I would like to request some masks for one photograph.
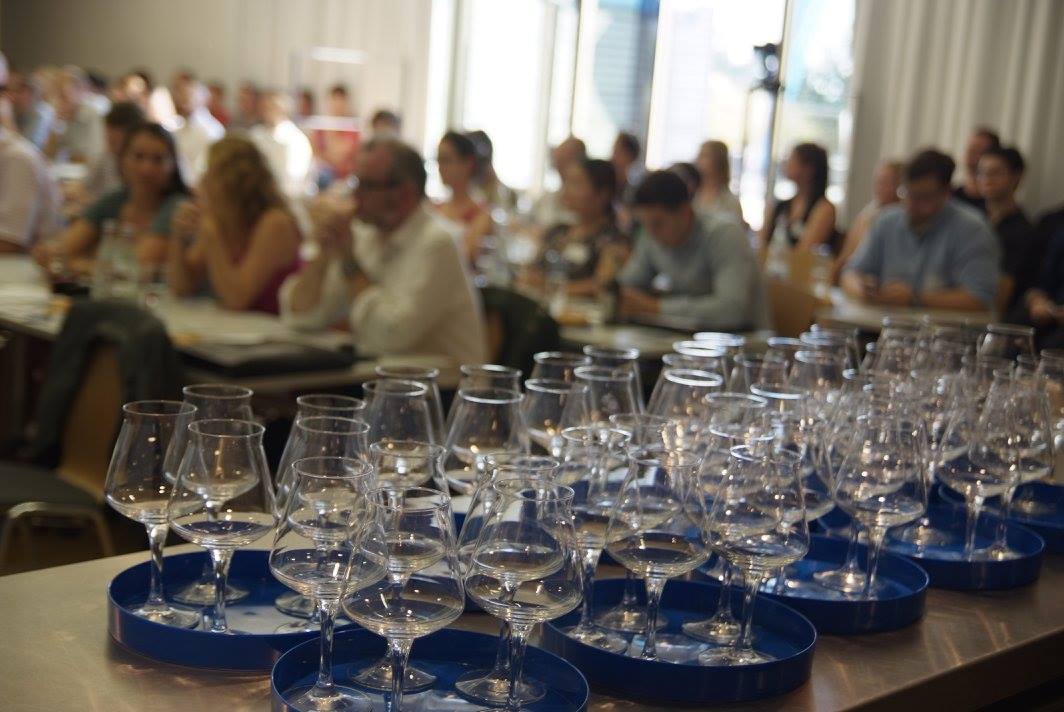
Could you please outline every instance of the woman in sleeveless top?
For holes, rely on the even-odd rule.
[[[795,145],[784,167],[784,176],[795,184],[797,190],[794,197],[769,205],[759,237],[762,251],[787,251],[791,249],[811,250],[820,245],[830,245],[835,235],[836,208],[825,196],[828,180],[828,160],[826,151],[820,146],[811,142]]]
[[[698,187],[694,194],[693,207],[700,216],[713,215],[726,217],[744,224],[742,209],[738,199],[730,190],[730,159],[727,145],[717,140],[709,140],[701,145],[696,161],[700,179]]]
[[[492,230],[491,218],[486,208],[472,197],[477,166],[476,144],[466,135],[450,130],[440,139],[437,156],[438,165],[441,181],[452,191],[449,199],[437,205],[438,212],[450,221],[459,225],[463,229],[462,244],[463,252],[469,264],[474,264],[483,240]]]

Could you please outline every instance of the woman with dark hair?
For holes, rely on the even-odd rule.
[[[146,268],[156,268],[165,262],[171,217],[176,207],[189,193],[179,172],[174,141],[170,133],[159,124],[146,123],[129,130],[119,155],[119,167],[123,183],[121,188],[104,195],[91,205],[55,240],[39,246],[33,254],[41,265],[47,265],[56,259],[64,260],[68,271],[76,275],[87,275],[93,271],[95,253],[107,223],[132,236],[138,264]]]
[[[784,252],[790,249],[811,250],[819,245],[830,244],[835,236],[836,207],[825,196],[828,182],[828,156],[824,148],[814,143],[801,143],[794,147],[784,167],[784,176],[795,184],[797,193],[791,198],[777,202],[766,209],[766,217],[760,233],[760,242],[763,250],[770,249]]]
[[[713,215],[725,216],[737,221],[741,224],[744,223],[741,205],[738,199],[730,190],[730,157],[727,145],[720,140],[710,140],[704,142],[700,147],[696,162],[700,178],[698,189],[694,195],[693,206],[698,216]]]
[[[575,296],[590,296],[611,280],[622,265],[627,252],[627,242],[618,227],[614,210],[617,182],[613,165],[608,161],[584,158],[570,163],[563,171],[560,199],[563,206],[572,212],[576,219],[574,224],[557,224],[546,232],[533,279],[541,282],[549,272],[563,272],[568,281],[568,294]]]
[[[437,159],[441,181],[451,190],[451,196],[436,207],[442,216],[463,228],[463,253],[470,264],[475,263],[483,239],[491,232],[492,226],[490,215],[485,207],[473,198],[474,181],[478,170],[478,154],[476,145],[467,135],[454,131],[447,131],[439,142]]]

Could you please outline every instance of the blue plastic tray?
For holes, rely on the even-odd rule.
[[[906,556],[917,562],[929,575],[932,587],[960,590],[992,590],[1014,588],[1030,584],[1039,577],[1045,545],[1040,536],[1026,527],[1010,522],[1007,531],[1008,546],[1020,554],[1017,558],[1001,561],[985,560],[967,561],[962,558],[965,512],[963,508],[941,505],[928,508],[928,515],[935,529],[956,533],[956,539],[948,546],[928,546],[921,549],[909,543],[893,539],[888,535],[886,546],[890,552]],[[996,534],[999,518],[984,512],[977,527],[977,549],[990,546]]]
[[[1028,497],[1046,508],[1029,514],[1014,508],[1010,521],[1018,523],[1034,531],[1044,540],[1047,554],[1064,554],[1064,487],[1042,482],[1035,482],[1021,486],[1017,491],[1014,501],[1021,502]],[[940,484],[937,489],[942,500],[954,506],[964,506],[963,497],[954,491]],[[999,498],[993,498],[986,501],[986,507],[996,514],[1000,514]]]
[[[279,612],[273,605],[277,596],[290,590],[272,578],[268,568],[268,550],[236,551],[230,569],[230,580],[250,589],[250,596],[226,606],[227,620],[232,629],[246,632],[235,634],[217,634],[198,629],[182,629],[155,623],[133,615],[129,610],[146,600],[150,574],[148,561],[117,574],[108,587],[108,625],[111,636],[124,647],[159,661],[191,667],[236,671],[268,671],[283,652],[301,643],[319,638],[316,632],[279,634],[273,632],[278,626],[296,619]],[[167,592],[197,579],[207,557],[204,552],[166,556],[164,567],[164,584]],[[353,625],[344,619],[338,619],[337,628]]]
[[[813,588],[768,595],[804,615],[813,623],[819,634],[852,635],[887,631],[902,628],[919,620],[925,612],[926,590],[929,584],[929,576],[921,567],[904,557],[882,552],[877,573],[877,581],[882,588],[877,593],[877,598],[846,597],[842,594],[823,589]],[[810,549],[805,558],[788,568],[789,578],[799,581],[813,581],[813,574],[820,571],[836,569],[844,563],[849,542],[817,535],[812,537]],[[861,544],[858,556],[863,571],[867,561],[867,547]]]
[[[498,641],[496,637],[460,630],[446,629],[415,641],[410,659],[419,669],[436,675],[438,681],[430,691],[403,694],[404,709],[432,711],[443,710],[459,712],[483,709],[486,705],[465,700],[454,689],[454,682],[462,673],[481,668],[490,668],[494,662]],[[581,712],[586,709],[589,696],[588,683],[580,671],[554,654],[529,645],[524,662],[525,675],[544,683],[548,690],[546,698],[526,707],[531,712]],[[312,684],[316,678],[319,661],[319,642],[315,640],[293,648],[279,659],[271,674],[272,708],[278,711],[290,710],[282,698],[283,691]],[[380,658],[386,652],[384,639],[363,629],[350,629],[335,635],[333,668],[335,681],[346,685],[352,669],[358,669]],[[377,707],[383,703],[380,694],[366,691]]]
[[[541,639],[544,647],[562,656],[580,669],[594,687],[622,697],[644,700],[658,704],[704,704],[748,701],[782,694],[800,686],[809,679],[817,633],[810,620],[786,606],[759,595],[754,610],[755,648],[773,654],[779,659],[768,663],[739,666],[707,666],[648,661],[595,648],[569,638],[562,630],[577,624],[580,613],[576,611],[543,626]],[[674,580],[666,585],[661,608],[669,622],[664,633],[680,634],[683,622],[705,618],[714,610],[719,594],[719,584]],[[593,593],[596,606],[603,607],[618,604],[623,593],[624,579],[596,580]]]

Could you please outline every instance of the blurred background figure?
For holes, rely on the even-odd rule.
[[[119,190],[123,184],[120,168],[120,154],[130,131],[145,122],[146,118],[138,105],[129,101],[114,102],[104,119],[106,149],[90,167],[83,185],[83,203],[94,201],[106,194]]]
[[[226,92],[225,85],[219,81],[213,81],[208,84],[209,98],[208,97],[207,109],[211,114],[223,127],[227,127],[231,121],[231,117],[228,109],[226,105]]]
[[[240,130],[248,130],[260,122],[260,91],[257,85],[251,81],[242,81],[238,88],[236,102],[236,109],[231,119],[230,128]]]
[[[543,230],[558,224],[572,224],[575,220],[575,216],[563,206],[560,199],[561,188],[547,191],[540,195],[533,204],[531,214],[531,222],[535,226]],[[560,181],[567,167],[572,163],[584,160],[587,154],[585,143],[580,139],[574,136],[569,136],[552,149],[550,155],[551,166]]]
[[[296,98],[293,118],[297,124],[301,124],[311,117],[317,114],[315,95],[309,87],[303,87],[296,92]]]
[[[313,158],[313,151],[309,140],[303,132],[290,118],[291,99],[281,91],[270,91],[262,94],[260,111],[261,123],[249,130],[248,137],[263,154],[283,193],[290,198],[306,196],[309,176]]]
[[[87,100],[97,111],[99,115],[104,116],[110,110],[111,104],[111,100],[108,94],[109,83],[107,78],[101,72],[94,70],[87,70],[86,75],[88,92],[87,95]]]
[[[474,182],[477,168],[477,153],[475,144],[467,135],[454,131],[448,131],[441,139],[438,146],[437,160],[441,181],[450,191],[449,197],[437,205],[438,212],[449,221],[459,227],[462,235],[462,250],[468,264],[474,264],[479,253],[482,240],[490,233],[492,226],[490,215],[484,205],[473,197]]]
[[[50,159],[88,164],[95,160],[104,150],[103,124],[102,117],[89,98],[90,91],[86,74],[77,67],[67,66],[58,72],[53,106],[56,114],[49,137],[45,144],[44,152]]]
[[[1011,282],[1011,295],[1004,303],[1006,309],[1011,309],[1036,282],[1040,268],[1040,262],[1045,249],[1044,241],[1040,240],[1024,209],[1017,203],[1016,194],[1024,175],[1025,162],[1020,152],[1015,147],[1000,147],[986,150],[980,158],[977,173],[977,187],[984,200],[988,219],[997,237],[1001,253],[1001,269]]]
[[[638,164],[641,153],[641,145],[639,139],[635,134],[621,131],[617,136],[612,146],[610,161],[613,165],[616,175],[618,186],[618,195],[622,203],[630,202],[631,193],[642,177],[642,172]]]
[[[173,77],[171,89],[176,114],[172,130],[177,147],[180,169],[191,185],[195,185],[205,169],[207,152],[212,143],[220,139],[225,131],[224,127],[213,117],[206,107],[209,92],[190,70],[179,70]]]
[[[903,165],[901,161],[893,160],[882,161],[876,168],[873,177],[873,199],[861,209],[851,224],[846,234],[841,248],[833,264],[831,282],[837,283],[843,267],[859,246],[871,225],[884,207],[897,203],[901,200],[899,193],[902,179]]]
[[[8,74],[7,87],[7,95],[10,101],[18,131],[23,137],[39,149],[43,149],[50,133],[55,114],[54,109],[44,100],[39,81],[35,77],[13,68]]]
[[[978,170],[979,162],[983,154],[992,149],[1001,148],[1001,140],[996,131],[981,125],[973,130],[967,141],[963,157],[963,163],[965,171],[962,183],[953,190],[954,197],[963,202],[984,212],[986,211],[986,204],[985,199],[980,192],[978,182]]]
[[[500,208],[509,212],[516,208],[517,198],[516,193],[499,179],[493,164],[494,147],[490,138],[484,130],[473,130],[467,134],[477,148],[477,169],[475,179],[481,200],[489,209]]]
[[[828,159],[826,150],[820,145],[812,143],[800,143],[793,148],[784,166],[783,175],[795,185],[796,191],[793,197],[778,201],[768,207],[760,236],[761,249],[776,253],[785,253],[792,249],[813,250],[821,246],[829,250],[835,237],[836,211],[835,207],[826,196],[828,181]]]
[[[372,115],[370,127],[371,137],[392,138],[398,138],[401,134],[401,119],[400,115],[393,111],[388,109],[379,109]]]
[[[693,204],[696,211],[700,216],[713,215],[729,217],[740,223],[744,223],[741,204],[730,188],[731,175],[729,150],[726,144],[718,140],[708,140],[701,145],[695,162],[700,180]]]
[[[336,180],[345,180],[353,174],[360,142],[360,132],[356,129],[355,116],[347,87],[342,84],[336,84],[329,89],[326,100],[325,113],[331,119],[336,119],[336,125],[316,129],[310,134],[314,153],[317,163],[317,184],[322,190]]]
[[[211,146],[198,198],[183,202],[172,218],[168,265],[170,289],[178,296],[190,296],[206,290],[228,309],[278,313],[278,291],[284,280],[298,269],[301,238],[297,224],[263,155],[249,139],[238,135],[229,135]]]

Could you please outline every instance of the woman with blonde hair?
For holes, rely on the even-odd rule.
[[[741,205],[738,199],[730,190],[730,157],[727,145],[720,140],[708,140],[701,145],[696,161],[700,179],[698,187],[694,195],[693,206],[699,215],[715,215],[727,217],[740,223],[744,223]]]
[[[251,310],[278,313],[277,292],[284,279],[298,269],[301,237],[297,224],[282,195],[264,157],[251,141],[240,136],[228,135],[210,147],[206,172],[201,181],[197,199],[183,204],[174,214],[169,257],[169,281],[171,289],[178,296],[191,296],[206,286],[224,307],[235,310]]]

